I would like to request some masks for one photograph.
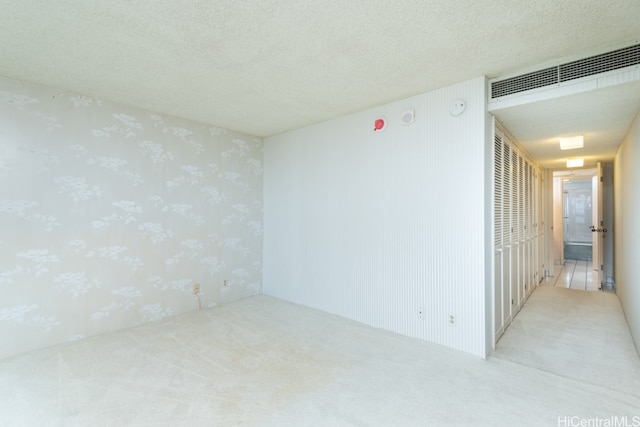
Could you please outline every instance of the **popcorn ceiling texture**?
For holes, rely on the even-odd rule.
[[[501,0],[483,1],[417,0],[317,1],[247,0],[186,1],[72,0],[63,2],[26,0],[2,2],[0,21],[0,75],[49,85],[261,136],[270,136],[447,86],[484,75],[495,77],[570,56],[585,54],[639,39],[640,2],[636,0]]]
[[[200,303],[193,293],[193,284],[201,284],[200,304],[205,307],[262,293],[262,143],[259,138],[200,123],[170,117],[93,98],[0,77],[0,278],[0,357],[123,328],[197,309]]]

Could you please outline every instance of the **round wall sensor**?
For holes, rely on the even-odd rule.
[[[449,108],[449,111],[452,116],[457,116],[463,113],[466,107],[465,101],[460,99],[459,99],[452,102]]]
[[[411,109],[404,112],[403,111],[401,122],[402,125],[409,125],[413,123],[415,119],[415,114],[413,109]]]
[[[382,117],[378,117],[374,122],[374,132],[381,132],[385,130],[386,128],[386,119]]]

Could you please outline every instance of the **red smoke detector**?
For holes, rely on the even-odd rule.
[[[381,117],[382,118],[377,118],[374,122],[374,132],[379,132],[383,131],[386,127],[386,121],[385,119]]]

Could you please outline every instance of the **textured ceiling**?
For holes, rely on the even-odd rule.
[[[496,77],[564,58],[586,56],[595,51],[637,42],[640,37],[640,0],[491,0],[381,0],[355,1],[333,0],[308,1],[264,0],[193,1],[73,0],[64,1],[0,0],[0,75],[43,84],[261,136],[272,135],[417,94],[482,75]]]
[[[496,116],[514,135],[522,147],[539,163],[548,168],[565,168],[567,158],[584,158],[586,166],[594,166],[596,162],[612,161],[617,149],[627,132],[634,117],[640,109],[640,80],[629,83],[517,106],[494,112]],[[584,138],[584,148],[561,151],[559,147],[559,138],[575,136],[581,134]]]

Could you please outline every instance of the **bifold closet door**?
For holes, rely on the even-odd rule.
[[[530,164],[525,158],[524,163],[524,238],[526,250],[525,249],[524,271],[523,294],[522,296],[524,300],[528,295],[531,281],[530,279],[532,268],[531,258],[532,250],[531,243],[532,245],[531,230],[531,215],[530,211],[531,201],[530,199],[531,195],[530,183],[531,185],[531,171]]]
[[[525,186],[526,195],[525,202],[525,212],[526,216],[525,220],[526,224],[526,231],[527,251],[526,266],[525,297],[529,295],[533,287],[534,280],[533,277],[535,268],[534,255],[533,208],[533,169],[530,163],[527,160],[525,170],[525,175],[526,179]]]
[[[541,199],[539,197],[540,181],[541,175],[537,167],[533,164],[529,163],[529,174],[528,197],[529,204],[528,209],[528,235],[530,252],[528,259],[528,277],[527,282],[528,284],[527,295],[531,294],[538,285],[541,276],[540,265],[540,255],[539,244],[540,220],[539,215],[541,211],[539,204]]]
[[[525,162],[519,152],[518,158],[519,180],[518,185],[519,189],[518,194],[518,231],[519,251],[518,266],[519,264],[518,279],[518,293],[517,297],[516,310],[520,310],[522,304],[524,299],[524,294],[523,290],[525,286],[526,270],[526,249],[525,226],[525,185],[524,166]]]
[[[512,286],[513,278],[517,271],[517,258],[513,251],[513,245],[516,241],[513,236],[514,226],[514,219],[513,196],[516,189],[515,184],[511,181],[514,174],[512,156],[514,152],[501,131],[496,128],[494,132],[494,260],[494,327],[495,341],[499,338],[511,321],[512,317]]]
[[[503,143],[502,136],[496,133],[494,136],[494,335],[495,339],[499,338],[504,331],[503,286],[503,277],[504,265],[503,258],[504,254],[503,229],[503,202],[504,193],[503,182]]]
[[[494,126],[494,249],[494,332],[496,342],[513,319],[537,284],[541,269],[540,240],[540,228],[542,175],[540,170],[520,151],[501,128]]]
[[[543,205],[545,198],[543,173],[541,169],[538,169],[536,182],[537,186],[536,195],[537,200],[536,203],[537,237],[537,243],[538,247],[537,254],[537,261],[536,265],[538,273],[537,283],[540,283],[544,277],[544,253],[545,231],[543,216],[542,217],[544,210]]]
[[[520,267],[520,244],[519,221],[520,211],[519,213],[520,179],[518,165],[518,160],[519,156],[516,150],[511,147],[511,164],[512,174],[511,197],[511,264],[511,312],[512,316],[516,313],[519,305],[519,297]]]

